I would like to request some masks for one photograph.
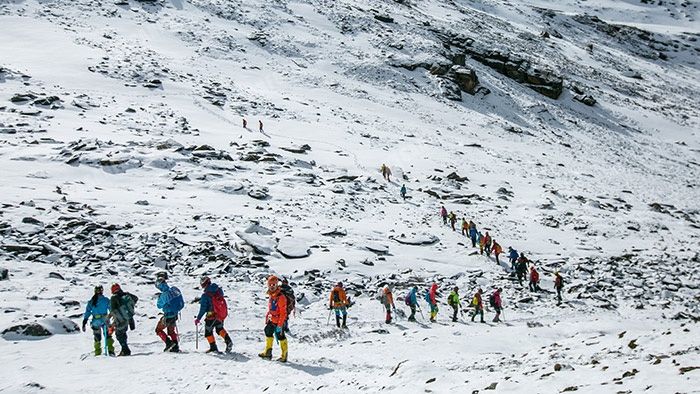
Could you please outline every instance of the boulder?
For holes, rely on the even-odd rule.
[[[302,241],[298,239],[291,237],[285,237],[280,239],[278,243],[276,248],[279,253],[286,258],[290,259],[297,258],[303,258],[309,256],[311,252],[307,245]]]
[[[306,152],[311,150],[311,147],[307,144],[306,144],[296,147],[281,147],[280,149],[293,153],[301,154],[306,153]]]
[[[474,95],[476,91],[476,87],[479,83],[478,79],[474,70],[458,65],[454,65],[450,70],[450,74],[448,74],[461,90],[469,94]]]
[[[396,237],[389,237],[392,239],[402,244],[413,245],[430,245],[438,242],[439,238],[433,235],[425,233],[420,233],[416,234],[412,234],[408,235],[402,234]]]
[[[0,280],[5,280],[9,279],[9,273],[8,269],[4,268],[0,268]]]
[[[12,341],[17,340],[29,340],[44,339],[52,335],[74,333],[79,332],[79,326],[68,318],[46,318],[44,319],[26,324],[15,325],[3,330],[2,335],[4,339]]]
[[[255,233],[249,233],[238,231],[237,230],[236,235],[240,238],[247,244],[252,247],[255,252],[261,254],[266,255],[270,255],[273,251],[275,247],[275,242],[274,240]]]

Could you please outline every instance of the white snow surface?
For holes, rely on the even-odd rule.
[[[32,340],[9,333],[0,339],[0,392],[309,392],[348,393],[363,392],[628,393],[699,392],[700,352],[697,347],[700,291],[700,183],[700,67],[700,1],[575,0],[547,1],[439,0],[363,1],[163,0],[147,1],[17,0],[0,2],[0,178],[4,181],[0,210],[0,269],[8,269],[9,279],[0,281],[0,331],[37,321],[55,335]],[[133,357],[94,357],[91,332],[72,332],[72,322],[79,324],[94,286],[116,283],[138,296],[136,330],[128,332]],[[261,360],[267,304],[266,279],[272,274],[288,278],[297,293],[298,311],[290,320],[289,363]],[[232,355],[208,355],[201,330],[197,348],[193,316],[198,312],[199,276],[207,274],[224,289],[230,310],[225,326],[235,343]],[[182,354],[164,353],[154,330],[158,317],[155,274],[165,269],[187,301],[179,322]],[[563,79],[563,92],[556,100],[545,96],[468,55],[469,47],[519,59]],[[429,71],[433,66],[457,64],[475,71],[482,89],[453,101],[443,95],[451,82]],[[505,322],[472,323],[466,313],[476,288],[489,293],[502,286]],[[542,292],[531,293],[513,277],[506,255],[509,246],[526,253],[540,271]],[[480,254],[458,230],[464,217],[504,246],[499,262]],[[336,329],[327,309],[330,289],[341,280],[353,301],[346,330]],[[399,316],[389,325],[377,298],[386,283],[392,286]],[[429,308],[422,298],[432,283],[440,285],[438,323],[426,322]],[[415,285],[422,310],[417,322],[408,322],[403,296]],[[446,297],[456,285],[466,312],[453,323]],[[565,277],[564,303],[557,307],[553,289],[555,269]],[[458,216],[457,231],[443,225],[438,213],[442,204]],[[378,173],[382,163],[392,168],[391,183]],[[577,101],[588,94],[597,101],[592,107]],[[398,193],[404,183],[409,191],[405,200]]]

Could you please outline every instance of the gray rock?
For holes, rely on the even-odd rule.
[[[137,200],[135,204],[137,205],[146,206],[150,205],[148,201],[146,200]]]
[[[291,237],[285,237],[280,239],[278,243],[276,248],[279,253],[286,258],[290,259],[297,258],[303,258],[308,256],[311,254],[310,250],[306,244],[302,241],[298,239]]]
[[[260,200],[264,200],[268,198],[269,196],[267,192],[267,188],[255,188],[257,189],[252,189],[247,192],[248,196],[252,198]]]
[[[0,280],[5,280],[9,279],[9,273],[8,269],[4,268],[0,268]]]
[[[298,147],[281,147],[280,149],[293,153],[303,154],[304,153],[311,150],[311,147],[307,144],[305,144]]]
[[[65,278],[60,274],[56,272],[52,272],[50,273],[49,273],[48,277],[51,278],[63,280],[65,280]]]

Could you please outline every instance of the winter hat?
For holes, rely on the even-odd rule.
[[[269,289],[277,288],[279,283],[279,281],[277,277],[273,275],[269,277],[267,283]]]
[[[116,283],[114,283],[111,287],[111,292],[114,293],[118,290],[121,290],[120,285]]]
[[[343,283],[342,282],[338,282],[337,285],[338,287],[342,288],[343,287]]]
[[[205,288],[206,287],[211,283],[210,278],[207,276],[202,276],[200,279],[200,283],[201,287]]]
[[[94,292],[96,294],[103,294],[103,286],[101,285],[97,285],[96,287],[95,285]]]

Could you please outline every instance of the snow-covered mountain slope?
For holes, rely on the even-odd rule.
[[[481,390],[495,382],[496,392],[552,392],[575,386],[581,392],[694,391],[693,379],[700,357],[692,342],[698,311],[700,120],[696,97],[700,90],[698,1],[352,1],[27,1],[0,1],[0,174],[4,182],[0,224],[0,268],[9,269],[10,280],[0,282],[0,330],[37,320],[52,327],[80,319],[93,285],[119,282],[142,298],[132,344],[141,357],[102,360],[89,356],[91,335],[57,335],[35,342],[4,334],[1,357],[12,373],[1,390],[60,392],[112,388],[128,375],[119,391],[153,392],[250,391],[428,391]],[[189,303],[199,296],[198,276],[206,273],[225,288],[232,314],[226,324],[234,339],[235,358],[215,358],[195,352],[191,319],[197,304],[187,305],[180,325],[185,355],[160,354],[160,341],[155,335],[154,273],[167,269]],[[503,287],[508,325],[384,323],[376,296],[386,282],[396,286],[397,299],[418,284],[422,295],[432,281],[439,284],[441,304],[455,284],[467,305],[476,289]],[[543,288],[551,292],[555,268],[567,278],[564,307],[554,307],[552,293],[531,294],[511,277],[504,253],[500,264],[475,252],[467,238],[440,223],[440,204],[488,232],[503,246],[526,252],[540,270]],[[256,360],[264,341],[265,278],[272,273],[289,277],[303,297],[293,327],[288,367]],[[350,330],[339,332],[326,325],[326,302],[331,284],[342,279],[357,304],[351,310]],[[390,183],[378,173],[383,163],[393,171]],[[409,198],[402,200],[398,190],[405,183]],[[445,304],[438,320],[448,321]]]

